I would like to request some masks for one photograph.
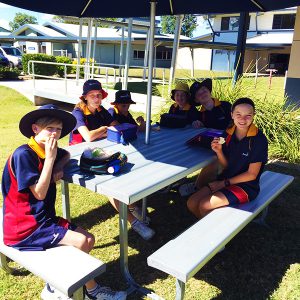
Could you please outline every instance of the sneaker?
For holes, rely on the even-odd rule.
[[[99,287],[98,290],[98,292],[96,296],[92,296],[87,293],[89,292],[86,292],[85,300],[125,300],[127,296],[127,293],[124,291],[114,291],[112,290],[108,287]]]
[[[145,224],[142,222],[138,220],[135,220],[131,225],[132,229],[138,233],[144,240],[149,240],[154,236],[155,232]]]
[[[42,291],[41,295],[41,299],[46,300],[63,300],[72,299],[62,293],[58,290],[51,286],[47,283],[46,284],[43,290]]]
[[[129,208],[129,212],[137,219],[147,225],[149,225],[149,224],[151,220],[148,216],[145,217],[145,221],[143,221],[142,214],[142,209],[140,207],[136,206]]]
[[[188,184],[184,184],[180,186],[178,190],[181,196],[188,196],[196,192],[197,190],[196,185],[195,187],[195,183],[186,183]]]

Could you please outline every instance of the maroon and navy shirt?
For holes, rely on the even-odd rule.
[[[267,162],[268,158],[268,142],[266,137],[253,123],[248,130],[247,136],[240,140],[238,140],[235,134],[235,126],[232,127],[226,130],[227,134],[226,143],[223,144],[222,149],[228,163],[227,167],[219,177],[220,180],[231,178],[247,171],[251,163],[261,162],[262,164],[258,175],[255,180],[236,184],[238,186],[242,188],[248,195],[250,201],[256,198],[260,190],[259,185],[259,180],[263,170],[264,166]]]
[[[70,135],[69,144],[71,145],[80,143],[85,141],[84,139],[78,131],[78,128],[82,126],[86,126],[89,130],[93,130],[97,129],[102,126],[109,126],[114,120],[113,118],[107,110],[102,106],[101,106],[96,110],[94,114],[90,112],[86,105],[82,107],[76,107],[72,112],[72,113],[75,117],[77,121],[77,122],[76,126],[74,130]]]
[[[31,138],[28,144],[18,147],[8,160],[4,168],[2,179],[3,209],[3,240],[6,245],[13,245],[23,240],[30,235],[46,221],[55,220],[56,212],[55,213],[56,184],[53,182],[50,183],[48,191],[44,200],[40,200],[36,199],[30,190],[29,187],[37,183],[43,167],[45,155],[44,150]],[[58,148],[56,160],[57,161],[67,154],[68,151]]]

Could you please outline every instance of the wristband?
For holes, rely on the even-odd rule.
[[[224,182],[225,187],[227,187],[231,185],[230,182],[230,180],[229,179],[225,179]]]

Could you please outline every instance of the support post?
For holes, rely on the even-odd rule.
[[[125,70],[123,85],[123,87],[122,85],[123,90],[127,90],[128,82],[128,77],[129,69],[130,59],[131,47],[131,43],[132,25],[132,18],[129,18],[128,27],[128,33],[127,42],[126,47],[127,45],[126,52]]]
[[[78,85],[80,72],[80,66],[79,68],[81,55],[82,39],[82,30],[83,20],[84,19],[80,18],[79,25],[79,32],[78,49],[77,63],[76,72],[76,85]]]
[[[179,40],[181,29],[181,24],[183,19],[183,15],[177,15],[176,18],[176,24],[174,38],[172,54],[172,58],[170,72],[169,83],[168,94],[172,93],[171,92],[172,82],[173,84],[175,74],[176,64],[177,55],[179,44]]]

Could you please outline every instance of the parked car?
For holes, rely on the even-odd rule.
[[[5,67],[9,66],[10,65],[9,61],[6,57],[1,54],[0,55],[0,66]]]
[[[13,67],[22,68],[22,54],[20,50],[18,48],[14,47],[4,46],[0,46],[0,54],[1,54],[6,57],[9,61],[10,66]]]

